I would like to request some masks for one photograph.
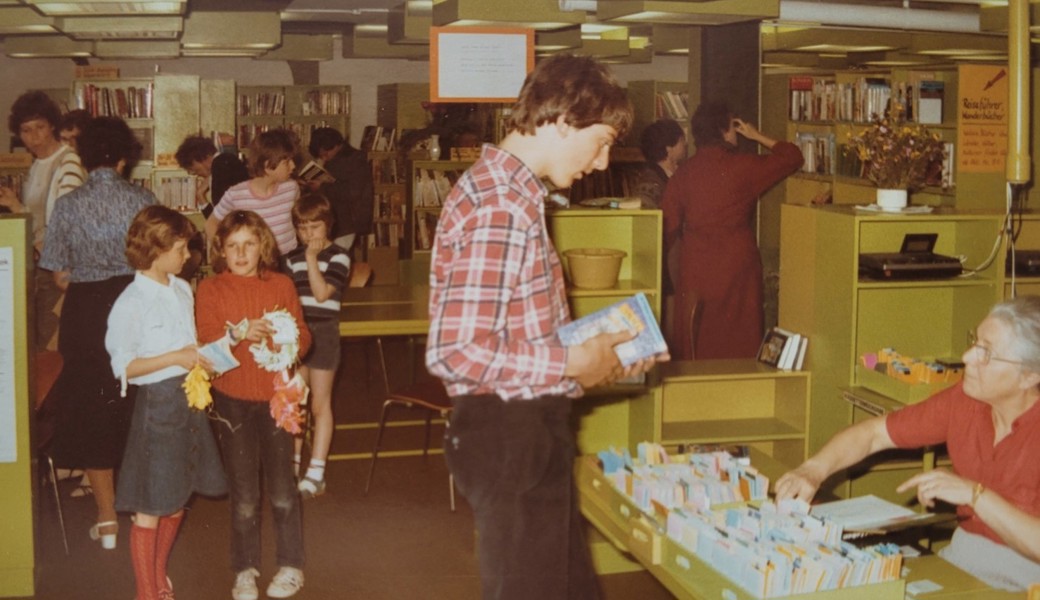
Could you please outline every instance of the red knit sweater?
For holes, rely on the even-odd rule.
[[[300,329],[300,357],[306,353],[311,343],[311,335],[304,322],[301,306],[292,280],[282,273],[267,273],[260,277],[244,277],[225,272],[199,282],[196,297],[196,325],[200,344],[209,343],[225,335],[227,322],[236,323],[244,318],[255,319],[272,310],[283,308],[293,315]],[[279,374],[266,371],[257,365],[249,349],[251,342],[243,341],[233,348],[233,353],[242,365],[214,379],[213,386],[222,393],[237,399],[268,402],[274,394],[273,379]]]

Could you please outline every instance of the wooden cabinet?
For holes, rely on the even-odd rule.
[[[840,388],[874,385],[856,366],[860,355],[889,347],[911,357],[959,357],[966,345],[966,334],[982,320],[991,306],[1005,295],[1003,251],[998,239],[1003,215],[942,210],[922,215],[876,215],[838,206],[822,207],[783,205],[781,214],[779,326],[810,336],[806,367],[812,374],[809,451],[814,453],[837,431],[853,422],[853,406],[841,400]],[[950,279],[879,281],[858,277],[859,253],[897,251],[906,233],[937,233],[936,253],[964,257],[965,269],[973,269],[964,276]],[[915,397],[909,390],[898,390],[897,397]],[[890,382],[898,389],[910,385]],[[880,495],[891,490],[871,490]]]

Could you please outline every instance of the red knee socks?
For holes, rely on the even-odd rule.
[[[183,517],[183,511],[167,517],[161,517],[157,529],[156,553],[155,562],[155,582],[160,594],[160,600],[173,599],[172,588],[167,579],[167,563]]]
[[[130,538],[130,550],[135,577],[137,594],[135,600],[159,600],[156,584],[155,575],[157,529],[148,529],[134,524],[131,529]]]

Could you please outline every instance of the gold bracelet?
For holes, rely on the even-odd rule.
[[[984,486],[981,482],[977,482],[974,487],[972,492],[972,496],[970,506],[974,511],[978,500],[984,492],[986,488]]]

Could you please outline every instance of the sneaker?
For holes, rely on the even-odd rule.
[[[251,568],[238,572],[232,591],[232,596],[233,600],[257,600],[259,596],[259,591],[256,583],[256,579],[259,575],[258,569]]]
[[[324,494],[326,489],[326,484],[323,479],[317,480],[310,477],[304,477],[298,484],[298,490],[303,498],[306,499],[312,498]]]
[[[293,567],[282,566],[276,574],[267,589],[267,596],[271,598],[288,598],[293,596],[303,587],[304,581],[304,577],[301,570]]]

